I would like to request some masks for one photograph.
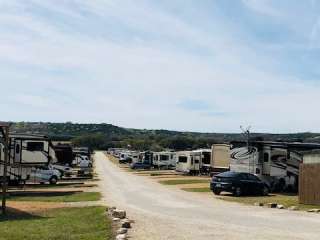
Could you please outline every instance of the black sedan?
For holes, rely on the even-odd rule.
[[[263,182],[256,176],[252,174],[248,173],[241,173],[229,171],[227,172],[221,173],[217,175],[212,177],[210,184],[210,189],[215,193],[213,194],[219,195],[223,191],[232,193],[236,196],[240,196],[244,194],[267,195],[269,194],[269,188],[267,184]]]

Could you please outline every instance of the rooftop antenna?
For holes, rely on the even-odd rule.
[[[249,126],[245,128],[242,126],[240,126],[240,128],[242,132],[246,139],[247,147],[247,148],[249,152],[249,148],[250,132],[251,126]]]
[[[243,134],[246,139],[247,150],[248,152],[249,156],[252,156],[249,154],[250,152],[250,145],[249,147],[250,143],[249,145],[250,137],[250,132],[251,126],[249,126],[245,128],[242,126],[240,126],[240,128]],[[249,171],[250,173],[250,164],[251,160],[249,159],[248,163]]]

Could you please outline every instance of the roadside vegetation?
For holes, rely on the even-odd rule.
[[[228,142],[232,140],[243,140],[242,134],[214,133],[183,132],[164,130],[156,130],[134,129],[124,128],[105,123],[99,124],[79,124],[70,122],[62,123],[25,122],[17,122],[12,125],[12,131],[22,132],[35,131],[41,134],[47,135],[53,139],[59,141],[71,141],[77,146],[87,146],[93,149],[106,149],[112,147],[128,147],[129,144],[132,149],[141,150],[145,150],[160,151],[167,148],[177,150],[181,150],[201,148],[207,148],[214,143],[220,142]],[[273,141],[277,140],[290,141],[319,142],[318,133],[307,133],[287,134],[252,133],[252,138],[259,138],[260,140]]]
[[[202,187],[200,188],[182,188],[182,190],[189,192],[211,192],[210,188],[206,187]]]
[[[23,201],[42,202],[71,202],[92,201],[97,201],[101,199],[101,193],[97,192],[78,192],[72,193],[68,192],[64,193],[65,192],[53,193],[44,194],[40,194],[32,196],[32,195],[27,196],[23,195],[21,196],[17,195],[11,196],[8,197],[8,201]]]
[[[22,239],[27,240],[98,240],[113,239],[112,222],[105,216],[105,207],[95,206],[96,207],[87,206],[85,202],[90,201],[97,201],[101,199],[101,193],[97,192],[86,192],[87,188],[94,184],[89,184],[86,182],[78,182],[74,184],[64,183],[58,184],[53,187],[50,185],[28,185],[28,191],[22,192],[11,192],[7,199],[7,215],[0,215],[0,227],[1,229],[0,240],[18,240]],[[76,203],[74,207],[66,202],[84,202],[81,208]],[[74,186],[82,188],[78,191],[68,190]]]
[[[1,231],[0,240],[22,240],[20,239],[29,240],[52,240],[56,239],[63,240],[104,240],[113,239],[112,232],[111,223],[105,216],[105,207],[86,207],[84,208],[67,208],[53,209],[37,212],[32,214],[24,212],[20,212],[9,210],[7,217],[0,216]]]

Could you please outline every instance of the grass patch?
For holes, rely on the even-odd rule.
[[[113,239],[111,223],[105,216],[105,207],[87,207],[83,208],[69,208],[53,209],[41,212],[36,215],[30,215],[26,218],[26,213],[16,213],[13,217],[12,212],[8,211],[8,217],[0,216],[1,231],[0,240],[18,240],[22,239],[27,240],[98,240]]]
[[[158,181],[162,184],[167,185],[174,185],[187,184],[204,183],[209,183],[210,180],[208,179],[173,179],[175,180],[171,179],[173,180],[166,180]]]
[[[182,188],[182,190],[189,192],[211,192],[210,188],[208,187],[204,187],[202,188]]]
[[[47,193],[39,193],[39,195],[29,196],[21,196],[17,195],[13,196],[9,196],[8,199],[10,201],[20,201],[51,202],[72,202],[93,201],[97,201],[101,199],[101,193],[97,192],[80,192],[72,193],[68,192],[66,193],[62,192],[58,192],[57,195],[52,195],[56,193],[54,193],[47,196],[42,195]]]
[[[276,194],[271,194],[268,196],[251,196],[235,197],[231,195],[224,196],[220,196],[217,198],[224,200],[233,202],[237,202],[249,205],[252,205],[257,202],[266,204],[269,203],[275,203],[283,205],[286,207],[295,206],[302,210],[306,210],[315,208],[319,208],[320,206],[300,204],[297,195],[292,195],[280,194],[274,195]]]

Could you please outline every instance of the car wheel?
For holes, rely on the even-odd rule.
[[[215,190],[213,191],[215,195],[220,195],[221,191],[219,190]]]
[[[57,178],[56,176],[52,176],[49,181],[50,184],[52,185],[56,184],[58,179]]]
[[[236,187],[236,189],[234,191],[234,195],[238,197],[242,195],[242,189],[240,187]]]
[[[269,195],[269,191],[268,187],[264,186],[262,192],[263,197],[264,196],[268,196]]]

